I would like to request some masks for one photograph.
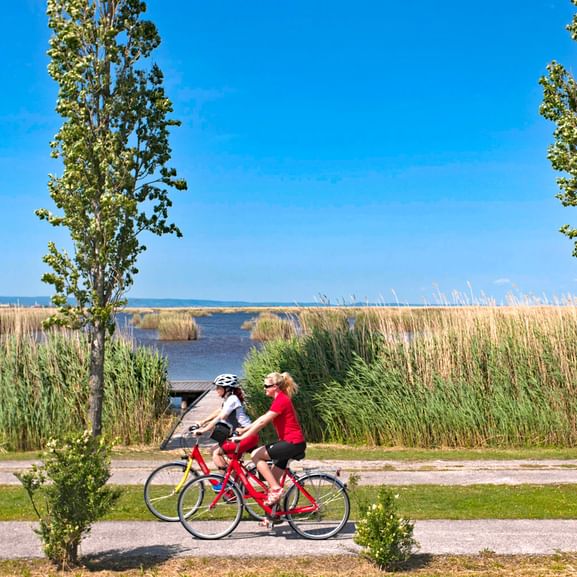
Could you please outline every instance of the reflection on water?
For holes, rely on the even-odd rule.
[[[241,324],[257,315],[249,313],[233,313],[229,314],[215,314],[205,317],[195,319],[200,328],[200,338],[195,341],[158,341],[156,330],[143,330],[136,327],[130,327],[129,332],[139,344],[154,347],[168,358],[169,376],[170,380],[211,380],[220,373],[234,373],[242,376],[242,366],[248,352],[258,344],[250,340],[250,332],[241,328]],[[118,323],[122,330],[126,332],[129,316],[123,313],[118,315]]]

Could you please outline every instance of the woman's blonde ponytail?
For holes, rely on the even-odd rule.
[[[291,375],[287,372],[280,373],[274,372],[267,375],[266,380],[275,385],[283,392],[288,396],[292,398],[298,391],[298,385],[293,379]]]

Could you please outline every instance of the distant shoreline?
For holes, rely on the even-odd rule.
[[[205,310],[212,309],[237,309],[240,313],[240,309],[249,309],[257,311],[265,309],[290,309],[299,310],[303,308],[363,308],[386,307],[422,307],[422,305],[391,303],[365,303],[361,302],[345,303],[284,302],[268,301],[260,302],[238,301],[224,301],[200,299],[147,298],[128,298],[128,305],[121,310],[148,309],[171,309],[196,308]],[[53,307],[49,296],[0,296],[0,306],[33,307]]]

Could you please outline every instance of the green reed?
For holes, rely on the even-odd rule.
[[[30,335],[11,335],[0,338],[0,443],[4,448],[14,450],[27,450],[40,448],[49,437],[86,427],[88,400],[89,349],[86,337],[78,333],[49,332],[40,339]],[[104,430],[111,436],[119,437],[123,444],[146,443],[159,440],[170,423],[171,418],[168,413],[169,397],[166,360],[156,352],[143,348],[134,348],[132,342],[119,338],[110,341],[105,362]]]
[[[320,387],[334,379],[341,380],[345,378],[348,369],[357,357],[372,361],[377,350],[378,336],[349,329],[347,324],[347,329],[334,332],[315,328],[310,335],[268,342],[260,350],[254,349],[250,352],[244,367],[250,410],[255,415],[265,412],[270,404],[270,400],[264,395],[262,385],[265,376],[272,371],[289,371],[301,388],[294,401],[310,441],[324,439],[324,423],[319,417],[316,405],[316,395]]]
[[[261,352],[254,352],[245,366],[252,402],[261,409],[257,388],[253,383],[269,370],[293,370],[304,392],[299,409],[309,440],[318,440],[418,447],[547,446],[569,446],[577,444],[577,310],[574,306],[552,307],[473,307],[417,309],[400,308],[362,311],[357,317],[354,328],[317,331],[289,342],[267,344]]]

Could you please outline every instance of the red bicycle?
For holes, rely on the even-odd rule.
[[[345,485],[336,477],[326,472],[308,472],[297,476],[287,469],[284,473],[280,483],[286,492],[280,503],[272,506],[265,506],[268,490],[265,484],[254,471],[248,469],[237,454],[231,457],[225,474],[204,474],[189,481],[180,492],[177,503],[178,516],[185,529],[194,536],[201,539],[220,539],[230,534],[238,525],[247,506],[258,505],[266,518],[273,524],[286,520],[294,531],[307,539],[326,539],[339,533],[346,525],[350,512],[350,502]],[[215,493],[214,485],[220,485],[220,490]],[[302,453],[295,460],[304,458]]]
[[[208,475],[210,470],[198,446],[199,438],[193,434],[197,426],[192,426],[188,429],[192,436],[186,438],[191,440],[192,445],[189,453],[183,455],[182,460],[163,464],[154,470],[148,477],[144,486],[144,501],[151,513],[161,520],[171,522],[179,521],[177,509],[178,498],[183,488],[189,480],[199,478],[199,472],[195,467],[199,469],[202,474]],[[253,518],[259,521],[263,519],[262,514],[253,501],[247,496],[245,506],[246,512]],[[219,487],[219,481],[213,480],[212,489],[214,495],[214,487]]]

